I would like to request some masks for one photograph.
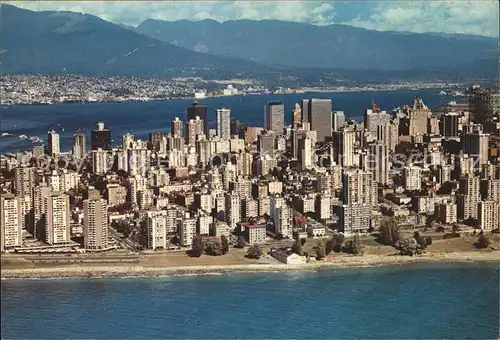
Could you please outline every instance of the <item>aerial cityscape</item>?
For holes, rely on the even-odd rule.
[[[84,14],[63,5],[60,10],[30,3],[1,5],[0,15],[7,38],[3,55],[5,70],[0,73],[0,251],[2,286],[2,339],[51,337],[56,338],[421,338],[458,338],[480,337],[493,338],[498,332],[500,233],[500,93],[497,74],[491,73],[493,35],[464,32],[407,31],[387,33],[334,22],[329,26],[263,19],[220,20],[169,21],[167,17],[142,18],[134,25],[96,13]],[[352,38],[351,50],[337,60],[310,56],[318,51],[313,40],[310,53],[287,57],[288,43],[262,37],[263,51],[252,51],[229,27],[249,38],[263,35],[259,22],[275,37],[295,32],[306,39],[317,33],[319,42],[330,28],[338,35],[332,41],[340,46]],[[445,50],[467,45],[485,55],[477,60],[469,50],[455,60]],[[391,331],[381,322],[363,323],[382,312],[395,321]],[[370,39],[379,40],[395,57],[386,62]],[[402,44],[397,36],[408,36],[410,58],[391,47]],[[355,56],[359,37],[375,52]],[[24,317],[36,320],[32,330],[23,326]],[[429,47],[428,52],[411,52],[416,45]],[[28,17],[23,30],[11,29]],[[413,329],[404,321],[416,315]],[[80,48],[81,43],[92,47],[92,53]],[[229,46],[224,53],[220,40]]]

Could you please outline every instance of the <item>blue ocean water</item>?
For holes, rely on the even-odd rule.
[[[337,338],[422,339],[491,339],[499,337],[499,263],[470,264],[416,264],[411,266],[326,270],[311,272],[243,274],[189,277],[108,279],[28,280],[2,281],[1,314],[2,339],[82,338],[115,339],[135,339],[174,338],[178,339],[249,338],[257,339],[268,338],[331,339]]]
[[[121,144],[121,135],[131,132],[139,139],[147,139],[150,132],[170,130],[170,121],[177,116],[185,120],[185,110],[194,100],[173,100],[165,101],[79,104],[30,105],[0,106],[0,131],[39,137],[46,141],[48,131],[53,129],[60,134],[60,138],[62,150],[70,150],[73,133],[80,128],[85,130],[90,141],[90,131],[98,121],[103,121],[111,131],[114,144]],[[290,94],[276,95],[256,95],[208,98],[198,101],[208,106],[210,128],[215,127],[215,109],[222,107],[231,108],[231,118],[241,120],[249,126],[263,126],[264,105],[269,101],[282,101],[285,106],[285,120],[290,123],[290,113],[296,103],[305,98],[331,98],[333,110],[343,110],[348,118],[363,118],[364,110],[371,107],[371,101],[375,100],[378,106],[388,111],[396,107],[412,103],[414,96],[420,96],[430,108],[441,106],[452,100],[460,100],[461,98],[438,95],[439,89],[425,89],[417,91],[406,90],[394,91]],[[31,143],[14,138],[0,138],[0,153],[28,150],[32,148]]]

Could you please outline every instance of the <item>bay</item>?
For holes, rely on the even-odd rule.
[[[135,135],[137,139],[147,139],[149,133],[159,131],[170,131],[170,121],[175,117],[185,119],[185,110],[194,100],[180,100],[139,102],[68,104],[38,105],[17,105],[0,107],[1,131],[38,137],[46,141],[48,131],[53,129],[60,134],[61,150],[70,151],[73,133],[78,129],[82,129],[86,132],[88,144],[90,142],[90,132],[98,121],[103,121],[111,131],[114,145],[120,144],[122,135],[129,132]],[[215,109],[223,107],[231,109],[231,118],[241,120],[248,126],[263,126],[264,106],[268,101],[282,101],[285,106],[285,119],[289,124],[291,110],[302,98],[324,98],[332,100],[332,109],[345,111],[346,117],[353,119],[362,119],[365,108],[371,108],[371,101],[375,100],[378,106],[390,112],[393,108],[407,104],[412,104],[414,96],[420,96],[430,108],[446,105],[449,101],[462,99],[455,97],[438,95],[439,89],[424,89],[416,91],[410,90],[363,92],[312,93],[269,95],[257,95],[218,97],[209,98],[197,101],[206,105],[209,113],[209,128],[215,127]],[[32,149],[32,144],[12,137],[0,138],[0,152],[26,151]]]
[[[325,270],[314,272],[299,272],[219,275],[215,276],[111,279],[21,280],[2,281],[1,314],[2,337],[6,339],[54,339],[65,338],[136,339],[173,338],[178,339],[247,338],[258,339],[266,338],[335,339],[342,338],[399,339],[403,338],[426,339],[486,339],[499,338],[499,263],[451,263],[433,264],[427,263],[396,267],[389,267]]]

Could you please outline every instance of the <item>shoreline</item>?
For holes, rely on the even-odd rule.
[[[83,278],[91,279],[108,278],[131,278],[212,275],[275,272],[282,272],[313,271],[321,269],[374,267],[397,266],[421,263],[484,263],[491,262],[500,264],[500,251],[489,252],[453,253],[431,254],[413,257],[396,255],[392,256],[385,256],[373,255],[344,257],[332,260],[313,262],[300,265],[270,264],[248,264],[226,265],[192,266],[150,267],[138,265],[124,266],[107,266],[103,265],[87,266],[61,266],[24,269],[1,269],[1,280],[48,279],[60,279]]]
[[[297,89],[291,92],[275,93],[271,93],[267,94],[263,93],[255,94],[249,93],[229,95],[217,94],[198,99],[194,97],[171,97],[159,98],[137,99],[129,98],[125,100],[115,100],[87,101],[83,100],[65,101],[61,102],[59,101],[43,103],[39,102],[25,103],[0,103],[0,105],[11,106],[46,106],[62,104],[98,104],[121,103],[153,102],[187,100],[199,101],[212,98],[236,97],[251,96],[282,95],[304,94],[311,93],[350,93],[373,92],[388,92],[404,90],[420,91],[421,90],[446,88],[446,83],[441,83],[439,84],[423,84],[405,85],[401,85],[397,87],[384,88],[380,88],[375,85],[372,87],[368,85],[366,87],[338,88],[311,88]]]

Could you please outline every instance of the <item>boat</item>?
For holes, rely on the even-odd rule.
[[[448,93],[442,90],[442,91],[439,92],[440,97],[441,96],[446,95],[448,95]]]

